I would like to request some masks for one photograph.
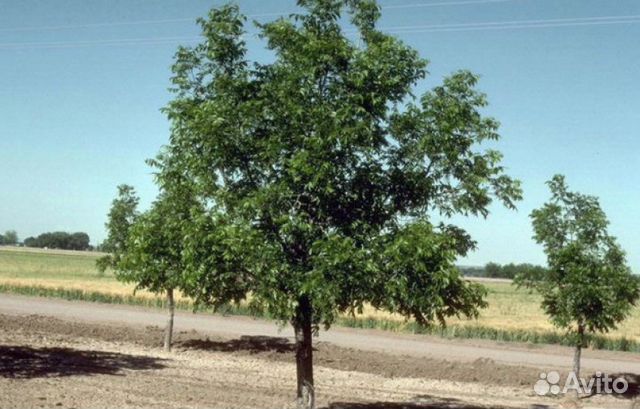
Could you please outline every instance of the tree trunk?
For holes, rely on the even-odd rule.
[[[578,326],[578,334],[577,341],[574,354],[573,372],[579,383],[580,380],[581,353],[584,344],[584,327],[581,323]],[[576,395],[578,395],[578,391],[576,389]]]
[[[308,296],[302,296],[299,301],[294,322],[294,326],[296,342],[297,389],[298,406],[302,409],[312,409],[314,406],[314,393],[312,345],[312,306]]]
[[[164,341],[164,351],[171,351],[172,338],[174,319],[175,310],[174,293],[174,289],[166,289],[167,299],[167,305],[169,313],[167,323],[165,330]]]

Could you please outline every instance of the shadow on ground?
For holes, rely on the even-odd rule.
[[[416,396],[411,402],[382,402],[360,403],[336,402],[329,404],[328,409],[487,409],[490,407],[468,403],[457,399],[449,398],[434,397],[427,395]],[[490,409],[510,409],[510,408],[491,405]]]
[[[230,352],[239,352],[260,353],[265,352],[290,353],[295,351],[295,345],[286,338],[279,337],[257,336],[243,336],[239,338],[227,341],[212,341],[208,339],[204,340],[200,339],[194,339],[178,342],[177,346],[189,349],[196,349],[209,351]]]
[[[78,350],[70,348],[34,348],[26,346],[0,346],[0,378],[14,378],[25,379],[47,377],[62,377],[78,375],[83,375],[87,376],[100,374],[119,375],[121,370],[136,370],[161,369],[165,367],[159,358],[96,351]]]
[[[628,386],[625,392],[621,394],[615,393],[612,396],[625,399],[634,399],[640,396],[640,375],[631,373],[617,373],[613,374],[609,374],[607,378],[612,379],[623,378],[626,382]],[[593,375],[587,382],[593,382],[591,393],[584,398],[586,398],[600,394],[605,394],[604,382],[602,381],[602,377],[596,377]],[[612,389],[612,385],[609,385],[609,389]],[[598,383],[601,386],[598,388]]]

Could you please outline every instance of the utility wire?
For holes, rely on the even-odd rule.
[[[41,31],[50,31],[72,29],[100,28],[107,27],[130,26],[178,23],[185,22],[195,22],[195,18],[175,18],[171,19],[145,20],[130,21],[93,23],[66,25],[35,26],[0,28],[0,32],[18,32]],[[470,5],[509,2],[518,0],[455,0],[449,2],[425,3],[403,4],[396,5],[382,6],[381,9],[399,9],[448,6]],[[276,12],[252,14],[245,15],[250,18],[273,17],[287,15],[293,13],[293,11],[288,12]]]
[[[47,31],[73,29],[98,28],[106,27],[129,26],[164,24],[172,23],[189,22],[194,23],[197,19],[189,17],[191,18],[158,19],[160,20],[144,20],[115,22],[93,23],[68,25],[36,26],[17,27],[5,28],[0,28],[0,32],[16,32],[39,31]],[[284,13],[274,12],[272,13],[266,13],[245,15],[246,17],[255,18],[286,15],[290,13]]]
[[[16,32],[39,31],[74,29],[110,27],[120,26],[141,25],[160,24],[182,22],[191,22],[196,21],[192,18],[178,18],[176,19],[148,20],[144,20],[124,22],[89,23],[87,24],[65,25],[39,26],[16,27],[8,28],[0,28],[0,32]]]
[[[576,26],[592,26],[640,23],[640,15],[607,16],[529,20],[520,20],[497,22],[446,24],[382,27],[378,30],[389,33],[402,34],[438,32],[479,31],[514,29],[546,28]],[[109,46],[122,45],[170,44],[180,41],[197,41],[199,37],[154,37],[87,41],[32,42],[0,43],[0,49],[47,48],[62,48],[81,47],[105,45]],[[347,29],[344,33],[355,33],[355,29]]]
[[[527,20],[502,21],[490,22],[466,23],[441,24],[427,25],[401,26],[396,26],[380,27],[379,30],[387,32],[392,32],[410,30],[430,30],[466,28],[485,28],[493,26],[503,26],[508,27],[513,25],[517,26],[522,25],[551,24],[566,24],[579,23],[602,22],[613,21],[617,23],[629,20],[634,21],[640,18],[640,14],[635,15],[606,16],[588,17],[579,17],[551,19]],[[354,29],[348,29],[347,31],[357,31]]]
[[[456,1],[443,2],[429,3],[418,3],[412,4],[396,5],[382,6],[381,9],[388,9],[386,10],[398,9],[419,8],[434,7],[451,6],[484,4],[509,2],[515,0],[458,0]]]
[[[521,22],[506,22],[503,24],[492,23],[484,24],[457,25],[448,26],[444,25],[440,26],[428,26],[412,28],[391,28],[383,31],[396,34],[411,33],[450,32],[477,31],[542,28],[566,27],[577,26],[595,26],[608,25],[631,24],[640,23],[640,16],[630,18],[626,18],[602,20],[580,20],[580,19],[565,21],[548,21],[540,20],[533,22],[519,21]]]
[[[83,47],[101,45],[135,45],[158,44],[170,44],[182,41],[197,41],[201,38],[192,36],[190,37],[173,37],[139,38],[105,40],[85,41],[71,41],[49,42],[26,42],[4,43],[0,43],[0,49],[44,48],[68,48]]]

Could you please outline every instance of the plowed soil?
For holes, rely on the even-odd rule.
[[[295,370],[292,345],[286,338],[254,337],[229,338],[205,336],[194,331],[177,332],[173,352],[165,353],[159,346],[163,331],[157,327],[140,328],[131,326],[81,323],[40,316],[18,316],[0,315],[0,407],[36,408],[41,407],[85,408],[295,408],[294,396]],[[597,397],[579,402],[537,397],[531,389],[539,374],[535,368],[499,364],[486,359],[468,363],[394,355],[338,347],[320,342],[315,351],[317,405],[322,407],[355,409],[446,408],[470,409],[479,408],[525,408],[535,404],[556,407],[575,404],[587,407],[631,407],[634,401]]]

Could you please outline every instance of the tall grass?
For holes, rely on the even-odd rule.
[[[36,297],[45,297],[62,299],[70,301],[83,301],[110,304],[115,304],[137,306],[152,308],[167,308],[166,298],[159,296],[143,296],[132,294],[127,295],[108,293],[97,291],[87,291],[79,289],[73,289],[61,287],[51,287],[32,285],[20,285],[0,283],[0,293],[5,293]],[[250,315],[249,309],[243,306],[229,306],[221,307],[217,312],[224,315]],[[193,311],[197,309],[189,299],[185,298],[175,300],[175,308],[182,310]]]
[[[421,326],[412,321],[402,322],[394,320],[387,320],[370,317],[341,317],[338,321],[339,325],[352,328],[375,329],[431,335],[449,339],[481,339],[502,342],[514,342],[532,344],[553,344],[567,346],[573,346],[566,334],[558,331],[544,331],[509,329],[500,329],[479,325],[451,325],[444,327],[437,326],[427,327]],[[625,337],[611,337],[600,335],[590,335],[589,344],[592,348],[602,350],[640,352],[640,343]]]

